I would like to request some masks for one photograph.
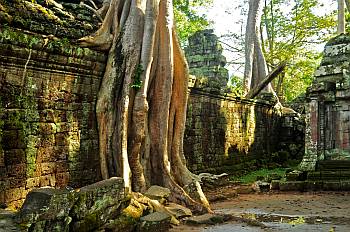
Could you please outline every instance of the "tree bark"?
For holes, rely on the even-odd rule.
[[[102,49],[109,49],[108,61],[98,97],[96,109],[99,133],[101,172],[104,179],[114,176],[123,176],[127,190],[144,192],[149,186],[154,184],[167,187],[172,190],[171,199],[188,206],[197,212],[210,211],[210,206],[201,189],[199,178],[187,169],[183,152],[183,142],[185,126],[188,92],[188,66],[181,49],[174,29],[172,0],[112,0],[101,27],[94,35],[80,39],[81,44]],[[194,186],[196,194],[192,195],[184,190],[184,186]],[[194,200],[193,196],[199,197]]]
[[[246,29],[245,40],[245,64],[244,79],[243,86],[245,95],[253,88],[257,86],[266,76],[268,72],[266,61],[264,56],[263,51],[260,35],[260,28],[263,5],[261,0],[249,0],[249,9]],[[275,93],[270,83],[264,88],[268,92]]]
[[[343,0],[338,0],[338,24],[337,33],[340,34],[345,33],[345,1]]]

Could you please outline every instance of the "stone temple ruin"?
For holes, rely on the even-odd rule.
[[[324,56],[321,65],[315,73],[315,81],[308,90],[308,97],[309,101],[307,109],[307,123],[306,134],[305,155],[300,166],[302,170],[314,170],[317,166],[318,162],[327,161],[336,161],[340,164],[350,163],[350,106],[349,102],[350,96],[350,61],[349,57],[350,49],[350,37],[347,35],[340,35],[327,43],[324,50]]]
[[[60,15],[60,20],[50,15],[41,15],[39,10],[32,11],[35,4],[25,0],[26,7],[19,7],[21,12],[15,10],[19,0],[12,4],[3,4],[6,12],[0,7],[0,23],[9,24],[0,29],[0,207],[21,208],[26,198],[21,217],[28,227],[44,231],[58,226],[63,231],[70,231],[66,228],[81,228],[107,226],[115,226],[107,223],[111,218],[108,209],[119,214],[126,209],[128,200],[125,196],[122,179],[116,178],[101,182],[98,148],[98,138],[95,109],[95,104],[107,57],[104,53],[80,47],[71,42],[98,29],[98,20],[85,8],[67,1],[63,5],[75,18],[74,24],[69,23],[69,15],[62,15],[53,8],[48,12]],[[222,53],[222,48],[212,30],[205,30],[196,33],[190,38],[186,53],[192,75],[196,76],[190,85],[184,146],[184,151],[189,169],[196,173],[203,172],[237,174],[267,166],[274,161],[282,163],[288,159],[299,160],[304,153],[304,135],[303,124],[294,114],[282,115],[270,101],[245,99],[230,95],[226,90],[228,71],[224,68],[226,60]],[[294,187],[304,189],[307,184],[319,189],[346,189],[346,183],[339,178],[350,179],[350,172],[346,171],[350,148],[349,68],[350,38],[342,35],[327,44],[322,65],[316,73],[316,79],[309,91],[309,105],[307,113],[306,146],[301,169],[310,172],[292,173],[288,177]],[[324,185],[322,177],[336,176],[338,180]],[[31,202],[34,197],[42,199],[38,204]],[[82,189],[73,192],[68,186]],[[48,35],[53,35],[58,39],[50,40]],[[308,179],[299,180],[302,175]]]

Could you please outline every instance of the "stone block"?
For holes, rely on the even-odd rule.
[[[55,136],[56,146],[67,146],[68,144],[68,134],[66,133],[57,133]]]
[[[322,182],[319,178],[319,180],[307,180],[305,183],[306,186],[305,187],[307,191],[321,191],[323,188],[323,180]]]
[[[40,187],[43,187],[50,186],[50,184],[54,182],[52,179],[54,176],[52,175],[47,175],[43,176],[40,176],[39,179],[40,183]]]
[[[41,142],[40,140],[41,147],[50,147],[55,146],[55,135],[53,134],[49,135],[43,135],[41,138]]]
[[[16,130],[10,130],[6,131],[6,130],[2,132],[2,145],[4,149],[17,149],[18,147],[18,131]]]
[[[170,226],[171,216],[165,213],[155,212],[140,218],[140,224],[137,230],[135,231],[144,232],[152,232],[156,231],[161,232],[165,232],[169,230],[170,228]]]
[[[65,146],[58,146],[54,147],[55,156],[57,161],[60,161],[67,160],[67,157],[69,153],[69,147]]]
[[[23,149],[12,149],[10,150],[5,150],[5,162],[7,166],[11,165],[22,164],[20,163],[25,163],[26,161],[25,153]]]
[[[321,180],[321,172],[317,171],[311,171],[307,173],[307,180],[311,180],[309,181],[316,180]]]
[[[8,203],[19,200],[24,198],[26,194],[25,188],[23,187],[19,187],[21,188],[15,188],[9,189],[5,191],[5,202]]]
[[[56,127],[55,123],[51,123],[53,122],[49,123],[40,123],[39,125],[39,129],[41,134],[45,134],[47,135],[56,133],[57,130]]]
[[[326,191],[340,191],[341,189],[341,182],[339,181],[323,181],[323,190]]]
[[[55,171],[58,173],[65,172],[68,170],[68,165],[66,161],[58,161],[60,162],[55,162],[56,167]]]
[[[287,173],[286,174],[286,180],[289,181],[300,181],[305,179],[306,175],[307,174],[301,171],[294,170],[294,171]]]
[[[56,176],[56,187],[62,188],[63,187],[67,186],[70,180],[70,174],[67,172],[63,172],[61,173],[57,173]]]
[[[270,185],[270,189],[273,190],[279,190],[279,188],[280,180],[272,180]]]
[[[72,217],[77,219],[73,225],[74,231],[84,231],[96,229],[101,225],[105,223],[110,219],[115,217],[120,214],[124,207],[120,207],[125,200],[124,185],[123,179],[114,177],[107,180],[101,181],[91,185],[81,188],[78,194],[77,193],[78,198],[71,212]],[[92,225],[91,220],[95,221]]]
[[[26,175],[26,164],[21,163],[23,164],[8,165],[7,168],[7,175],[10,177],[24,178]]]
[[[54,123],[55,121],[55,119],[54,110],[44,109],[46,110],[43,110],[39,111],[40,122]]]
[[[340,171],[321,171],[321,179],[325,181],[330,180],[339,180],[340,178]]]
[[[24,176],[20,177],[8,177],[6,182],[8,186],[8,188],[15,188],[24,187],[25,185],[26,180]]]
[[[303,181],[281,181],[279,185],[280,191],[304,191],[305,187],[305,182]]]
[[[63,219],[68,216],[77,198],[74,192],[72,192],[65,190],[61,190],[50,188],[43,188],[39,189],[36,189],[29,192],[24,203],[20,212],[20,221],[23,223],[28,223],[29,225],[37,222],[38,221],[46,221]]]
[[[167,188],[166,188],[159,186],[153,185],[145,192],[145,196],[149,197],[149,198],[157,200],[166,199],[170,196],[171,191]]]
[[[39,177],[36,177],[32,178],[28,178],[26,181],[26,189],[30,189],[34,188],[39,187],[40,183],[40,179]]]
[[[238,194],[250,194],[255,192],[255,191],[252,186],[248,185],[241,185],[239,186],[235,189]]]
[[[45,162],[47,163],[42,163],[40,164],[41,168],[41,171],[42,175],[46,175],[51,174],[56,172],[56,163],[52,162]]]
[[[51,162],[56,161],[55,151],[53,146],[48,146],[46,147],[39,147],[37,151],[37,158],[38,162]]]
[[[5,77],[6,82],[9,84],[17,86],[21,86],[22,84],[22,76],[15,74],[11,73],[7,73],[7,75]]]

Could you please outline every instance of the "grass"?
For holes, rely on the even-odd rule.
[[[231,180],[235,181],[239,181],[244,184],[248,184],[252,183],[256,181],[258,176],[264,177],[264,180],[270,174],[274,174],[272,173],[279,175],[284,176],[285,172],[285,168],[281,168],[269,169],[263,168],[249,173],[243,176],[239,177],[231,177]]]

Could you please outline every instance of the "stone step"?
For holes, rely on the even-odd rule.
[[[307,176],[307,180],[316,180],[314,181],[323,180],[350,180],[350,170],[343,170],[331,171],[327,170],[329,171],[318,171],[308,172]]]
[[[322,161],[318,161],[317,165],[317,169],[318,171],[329,170],[349,170],[350,172],[350,160],[324,160]]]
[[[310,180],[306,181],[279,181],[278,186],[275,190],[278,189],[281,191],[350,191],[350,181],[348,180],[341,180],[335,181],[337,180],[317,181],[313,181]]]

